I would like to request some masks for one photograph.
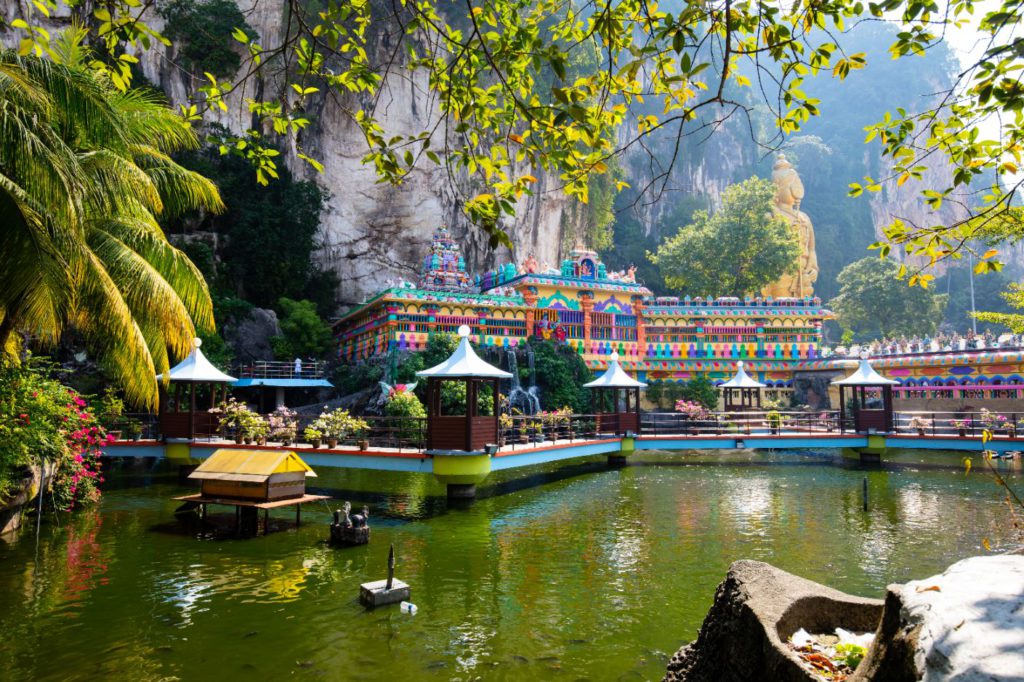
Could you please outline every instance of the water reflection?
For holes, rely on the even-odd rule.
[[[500,474],[485,497],[466,509],[447,509],[441,488],[431,477],[328,470],[319,472],[318,486],[356,504],[371,504],[373,533],[369,546],[337,551],[323,545],[331,506],[310,508],[301,526],[252,540],[201,541],[183,532],[164,532],[173,519],[173,496],[182,492],[170,471],[126,472],[99,508],[44,527],[37,563],[31,541],[0,549],[0,665],[15,680],[126,678],[142,680],[316,678],[431,680],[467,679],[655,679],[679,643],[693,637],[731,560],[757,558],[857,594],[879,595],[887,583],[934,573],[955,559],[977,551],[992,527],[1008,527],[1005,510],[989,479],[956,471],[855,471],[805,457],[748,453],[736,458],[703,453],[667,456],[668,466],[651,466],[660,455],[614,471],[593,459],[568,470],[547,466],[530,473],[535,487],[524,487]],[[414,618],[392,609],[364,610],[357,604],[358,583],[385,577],[387,547],[395,543],[399,577],[412,585],[419,612]],[[869,478],[869,511],[862,510],[862,478]]]

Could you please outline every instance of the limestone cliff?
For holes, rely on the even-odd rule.
[[[379,182],[373,167],[361,163],[367,147],[360,130],[345,112],[346,99],[333,96],[319,96],[312,101],[311,124],[302,134],[303,150],[323,163],[323,173],[318,173],[297,157],[294,149],[285,150],[284,162],[298,177],[314,181],[326,191],[327,199],[321,223],[322,247],[317,255],[321,263],[336,271],[341,281],[337,302],[343,308],[360,302],[394,278],[416,279],[432,233],[439,225],[446,224],[461,242],[471,272],[514,258],[520,261],[532,252],[542,262],[556,263],[566,237],[581,230],[582,211],[576,210],[575,201],[564,196],[548,173],[532,171],[538,178],[534,195],[521,200],[516,219],[504,225],[515,246],[514,256],[505,248],[489,249],[486,235],[468,223],[461,209],[462,197],[473,195],[465,177],[450,178],[446,170],[427,163],[399,186]],[[397,66],[381,88],[378,111],[381,124],[390,135],[417,134],[439,115],[423,81],[413,80]],[[154,49],[140,56],[143,74],[167,93],[173,104],[184,102],[200,83],[193,75],[177,67],[173,49]],[[275,44],[284,29],[284,0],[236,0],[247,21],[265,45]],[[227,112],[212,112],[211,120],[237,133],[251,127],[252,121],[244,100],[259,91],[267,95],[282,84],[257,80],[248,82],[246,90],[229,94]],[[378,40],[383,63],[389,37],[385,33]],[[150,19],[154,27],[161,28],[164,22],[156,14]]]
[[[361,161],[367,149],[360,130],[345,113],[345,98],[321,93],[307,104],[312,123],[301,135],[304,150],[322,162],[325,170],[318,174],[296,156],[294,148],[284,150],[283,161],[297,176],[317,182],[327,193],[318,260],[339,274],[338,305],[342,308],[358,303],[393,278],[415,279],[434,228],[445,223],[462,243],[469,269],[474,272],[511,258],[521,261],[532,252],[540,262],[554,263],[585,231],[588,212],[562,194],[557,177],[535,169],[535,194],[522,200],[516,217],[504,225],[514,244],[513,255],[506,249],[490,250],[485,235],[466,221],[460,202],[480,191],[465,177],[450,177],[445,169],[426,164],[400,186],[378,183],[374,169]],[[654,190],[629,205],[628,212],[654,244],[684,222],[689,214],[663,221],[681,202],[696,197],[714,208],[724,188],[757,172],[764,178],[771,172],[766,150],[751,139],[753,119],[736,116],[721,125],[710,125],[685,139],[671,169],[666,168],[675,148],[675,130],[633,146],[618,160],[633,191],[648,187]],[[848,168],[825,156],[817,167],[797,154],[797,166],[810,186],[815,177],[827,178],[830,193],[809,186],[805,207],[819,229],[819,259],[824,260],[819,284],[834,278],[843,265],[866,253],[862,250],[894,215],[926,225],[931,221],[911,182],[901,187],[890,186],[862,201],[870,207],[848,219],[858,227],[826,224],[845,200],[846,184],[877,165],[876,150],[865,148],[861,169]],[[388,134],[418,133],[439,114],[425,84],[397,66],[384,80],[377,112]],[[165,91],[174,105],[187,101],[201,81],[182,67],[175,47],[155,47],[138,56],[144,77]],[[250,78],[242,89],[227,95],[228,110],[211,112],[208,119],[238,133],[254,125],[245,98],[273,95],[284,83]],[[277,45],[284,30],[286,0],[234,0],[264,45]],[[859,142],[825,116],[818,125],[835,128],[834,150]],[[379,63],[384,63],[395,38],[382,29],[375,42]],[[14,2],[0,7],[0,13],[9,20],[18,12]],[[938,217],[947,223],[960,217],[950,205]],[[949,168],[936,168],[926,180],[948,178]],[[147,18],[156,29],[163,29],[163,18],[152,12]],[[621,133],[623,143],[635,137],[635,130],[625,125]],[[66,9],[53,26],[69,21]],[[0,35],[0,41],[10,45],[13,35]],[[643,251],[633,257],[643,266]],[[848,84],[839,94],[851,97]],[[863,125],[852,126],[859,136]],[[619,221],[627,216],[620,206]]]

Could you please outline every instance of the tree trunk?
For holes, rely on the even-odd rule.
[[[3,318],[0,322],[0,355],[2,355],[9,339],[15,328],[16,321],[14,316],[9,314],[4,314]]]

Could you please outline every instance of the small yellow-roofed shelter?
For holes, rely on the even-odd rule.
[[[305,496],[305,479],[317,475],[295,452],[279,450],[249,450],[229,448],[223,448],[217,450],[189,475],[190,479],[200,480],[202,485],[201,491],[203,498],[228,498],[267,502],[297,498]]]

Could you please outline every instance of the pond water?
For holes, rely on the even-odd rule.
[[[277,680],[281,679],[368,680],[659,680],[669,655],[694,636],[731,561],[756,558],[855,594],[880,597],[886,584],[931,575],[959,558],[982,552],[982,540],[1006,541],[1011,532],[1009,515],[992,478],[977,466],[969,475],[948,455],[950,467],[860,471],[839,466],[825,457],[791,454],[644,453],[623,469],[608,469],[601,459],[507,473],[491,482],[469,508],[448,510],[441,487],[429,476],[321,469],[313,490],[371,506],[372,541],[367,547],[334,550],[323,544],[330,517],[328,505],[307,506],[298,531],[289,512],[275,512],[284,530],[250,540],[198,538],[174,522],[172,496],[189,492],[166,465],[135,465],[111,472],[101,506],[43,524],[37,546],[34,528],[0,549],[0,677],[7,680]],[[398,577],[411,584],[417,615],[401,615],[397,606],[366,612],[357,602],[359,583],[385,577],[389,542],[396,546]],[[870,510],[861,510],[861,484],[868,477]]]

